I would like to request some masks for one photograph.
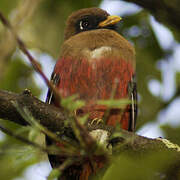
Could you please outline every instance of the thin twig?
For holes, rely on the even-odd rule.
[[[48,153],[50,151],[46,150],[48,149],[41,146],[40,145],[33,142],[21,136],[16,134],[17,133],[14,133],[8,129],[7,129],[0,125],[0,130],[6,134],[13,137],[18,140],[19,140],[24,143],[28,145],[31,145],[36,148],[39,149],[44,152]]]
[[[5,17],[2,13],[1,11],[0,14],[0,19],[4,26],[8,28],[10,30],[14,37],[17,42],[17,43],[19,47],[22,51],[28,58],[28,59],[33,67],[37,73],[39,73],[42,78],[46,84],[51,90],[54,94],[55,98],[59,101],[56,101],[60,103],[61,99],[61,96],[59,92],[55,86],[51,83],[43,72],[39,64],[33,57],[29,52],[27,49],[26,45],[24,43],[18,36],[16,32],[13,28],[10,23]]]
[[[61,150],[66,152],[73,153],[78,150],[78,148],[71,140],[71,143],[61,139],[54,133],[49,130],[38,122],[38,120],[34,119],[34,118],[30,112],[26,107],[22,107],[17,103],[19,102],[13,101],[12,102],[12,103],[17,110],[26,121],[33,127],[37,129],[41,132],[43,133],[54,141],[64,146],[60,148],[62,149]]]
[[[33,147],[38,149],[39,149],[39,150],[48,154],[58,155],[61,156],[70,158],[79,157],[77,154],[78,153],[75,153],[67,151],[67,149],[57,148],[59,147],[55,148],[49,147],[44,147],[34,142],[29,140],[24,137],[21,136],[6,128],[1,125],[0,126],[0,130],[6,134],[28,145],[34,146]]]
[[[67,167],[71,165],[74,161],[74,160],[70,158],[68,159],[62,164],[58,167],[58,170],[61,171],[65,170]]]
[[[60,179],[60,178],[62,175],[64,170],[66,169],[76,161],[72,158],[69,158],[67,159],[58,167],[54,169],[53,169],[47,178],[47,180],[51,180],[56,178]]]
[[[97,143],[95,139],[93,139],[93,138],[89,133],[87,129],[86,129],[84,125],[83,126],[75,116],[73,123],[72,121],[72,127],[76,136],[80,142],[80,144],[84,146],[86,153],[89,152],[87,153],[92,153],[97,147]],[[102,153],[103,155],[103,151],[102,149]]]

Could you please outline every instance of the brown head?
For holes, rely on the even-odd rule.
[[[65,30],[65,40],[69,39],[72,36],[79,33],[86,31],[100,29],[111,29],[116,30],[116,25],[121,19],[120,17],[116,16],[110,16],[106,11],[99,8],[92,7],[94,8],[88,8],[79,10],[71,14],[68,19],[67,22]]]

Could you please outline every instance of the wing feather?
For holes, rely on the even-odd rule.
[[[54,72],[53,72],[51,76],[51,81],[55,86],[59,86],[58,85],[60,82],[60,75]],[[49,104],[53,104],[51,103],[55,100],[53,100],[54,98],[53,93],[49,88],[47,95],[46,102]]]
[[[138,110],[137,103],[137,86],[135,76],[133,76],[130,83],[129,84],[129,92],[131,101],[130,110],[130,116],[129,129],[127,130],[131,131],[134,131],[135,129],[137,114],[137,108]]]

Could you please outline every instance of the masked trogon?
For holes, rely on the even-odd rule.
[[[85,101],[85,106],[76,111],[75,115],[78,116],[89,114],[89,120],[102,119],[108,108],[104,105],[100,105],[96,102],[99,100],[107,100],[113,97],[115,99],[129,99],[130,103],[126,105],[126,107],[122,109],[111,109],[106,121],[107,125],[112,126],[119,124],[124,130],[134,131],[137,113],[137,105],[136,100],[137,98],[135,76],[135,51],[131,44],[117,32],[117,23],[122,19],[119,17],[110,15],[105,11],[99,8],[88,8],[79,10],[71,14],[67,20],[64,36],[64,41],[62,45],[60,56],[54,68],[51,78],[52,83],[57,87],[62,97],[66,97],[77,94],[78,98]],[[59,102],[55,98],[49,89],[46,102],[58,106]],[[56,166],[58,160],[54,157],[50,159],[52,165]],[[75,179],[88,179],[89,175],[83,177],[79,174]]]

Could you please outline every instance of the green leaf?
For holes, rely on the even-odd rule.
[[[31,165],[36,163],[40,161],[39,154],[33,147],[29,146],[23,146],[22,144],[18,144],[14,143],[9,139],[6,139],[2,144],[1,142],[0,150],[1,155],[0,158],[0,170],[1,168],[0,175],[1,179],[6,180],[12,180],[16,177],[21,176],[25,169]]]
[[[108,180],[110,179],[117,180],[121,179],[124,180],[153,180],[159,180],[163,174],[165,169],[170,168],[171,168],[175,158],[174,156],[170,155],[170,153],[161,151],[162,152],[154,152],[150,153],[142,154],[141,155],[136,153],[130,154],[123,154],[116,156],[113,158],[111,166],[107,169],[103,178],[100,179],[104,180]]]
[[[120,100],[116,99],[111,99],[107,100],[100,100],[99,99],[98,104],[103,105],[105,105],[110,108],[122,108],[131,103],[131,101],[127,99],[118,99]]]
[[[31,141],[35,141],[35,140],[38,136],[40,133],[40,131],[35,128],[32,128],[29,133],[29,135],[28,139]]]
[[[89,115],[90,114],[87,114],[81,117],[78,117],[79,122],[83,125],[87,122]]]
[[[85,102],[81,100],[77,100],[78,95],[74,95],[70,96],[66,98],[61,99],[61,105],[66,108],[70,110],[70,111],[74,111],[79,108],[80,108],[85,105]]]
[[[54,179],[59,177],[60,176],[60,172],[59,169],[53,169],[50,173],[48,177],[47,176],[47,180],[54,180]]]

